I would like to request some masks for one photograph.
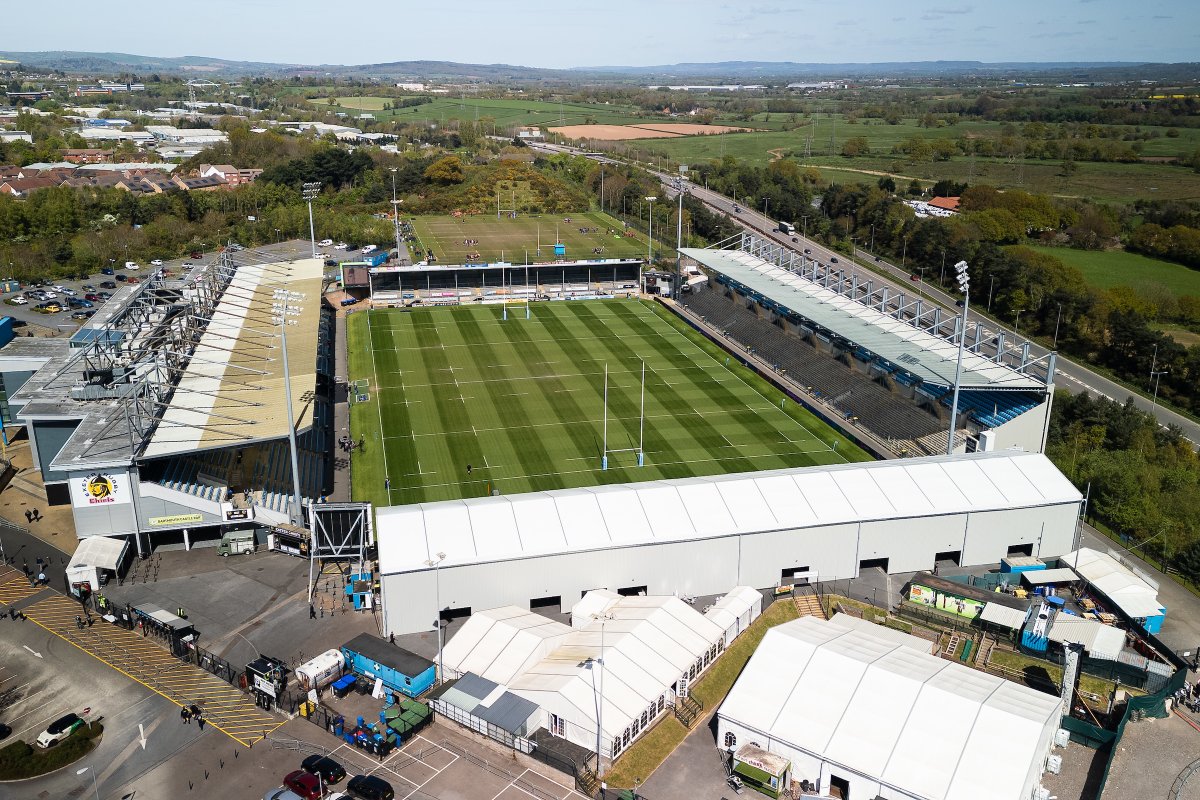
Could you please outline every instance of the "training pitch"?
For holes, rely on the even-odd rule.
[[[352,313],[348,320],[350,379],[367,382],[361,392],[366,399],[351,406],[351,433],[365,445],[353,454],[353,498],[389,505],[485,496],[494,490],[507,494],[551,489],[867,460],[866,454],[656,304],[641,300],[534,303],[527,320],[525,306],[510,305],[506,321],[499,305],[412,310],[376,310]],[[644,466],[637,467],[642,360],[645,364]],[[605,367],[608,371],[608,471],[602,470]]]
[[[443,215],[413,218],[412,226],[422,252],[412,252],[416,261],[424,255],[424,250],[431,249],[439,264],[450,265],[471,262],[495,262],[504,260],[514,264],[555,260],[554,243],[560,240],[566,247],[566,259],[571,260],[598,258],[645,258],[647,245],[643,234],[624,230],[621,220],[596,212],[555,215],[526,216],[520,213],[515,220],[503,215],[499,220],[494,213],[457,217]],[[595,229],[595,232],[581,233],[581,229]],[[468,257],[476,252],[480,258]],[[602,253],[592,252],[601,247]]]

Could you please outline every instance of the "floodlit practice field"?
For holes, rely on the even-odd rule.
[[[867,455],[656,304],[645,300],[534,303],[526,320],[524,306],[509,306],[507,321],[499,305],[357,312],[348,317],[350,379],[367,381],[366,399],[351,406],[351,434],[365,444],[353,457],[353,497],[385,505],[485,496],[493,489],[508,494],[550,489],[867,460]],[[642,360],[645,364],[644,466],[637,467]],[[608,470],[603,472],[605,366],[608,370]]]
[[[412,220],[413,230],[423,251],[412,255],[421,256],[425,249],[432,249],[439,264],[450,265],[474,261],[495,262],[503,259],[513,263],[525,263],[526,252],[530,261],[554,260],[553,245],[558,237],[566,246],[566,258],[570,260],[592,258],[645,257],[647,244],[636,231],[624,231],[620,220],[599,213],[529,216],[520,213],[516,219],[498,218],[492,213],[458,217],[442,216],[417,217]],[[596,229],[595,233],[581,233],[580,228]],[[467,258],[469,253],[479,253],[479,259]],[[604,248],[600,254],[592,253],[595,248]],[[536,255],[540,240],[541,256]],[[477,242],[469,245],[465,241]]]

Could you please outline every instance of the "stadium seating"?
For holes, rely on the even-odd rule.
[[[847,419],[855,419],[859,425],[886,439],[915,439],[939,430],[944,424],[933,415],[896,395],[868,375],[864,364],[854,369],[799,339],[784,333],[779,327],[746,308],[746,298],[733,293],[736,303],[726,296],[726,288],[719,287],[692,292],[682,296],[683,304],[724,332],[736,344],[764,359],[832,406]]]
[[[982,427],[989,428],[1001,425],[1038,406],[1041,400],[1035,395],[1025,393],[961,391],[959,399],[959,413],[968,414]],[[940,401],[948,408],[953,400],[948,392]]]

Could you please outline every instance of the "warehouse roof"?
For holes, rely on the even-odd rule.
[[[433,553],[446,553],[442,568],[567,552],[600,551],[615,547],[704,539],[764,531],[804,528],[833,524],[1078,503],[1083,497],[1044,455],[1014,451],[941,456],[621,484],[390,507],[377,510],[379,560],[382,574],[424,571]]]
[[[945,387],[953,386],[958,354],[957,344],[854,300],[763,259],[742,251],[683,248],[681,253],[821,327],[850,341],[928,383]],[[1043,382],[983,356],[968,352],[963,356],[961,382],[964,387],[978,389],[1041,389]]]
[[[1082,548],[1062,556],[1059,560],[1059,564],[1072,568],[1078,575],[1086,580],[1131,618],[1138,619],[1161,615],[1163,609],[1157,598],[1157,586],[1143,576],[1138,574],[1110,555],[1090,548]]]
[[[1030,771],[1038,767],[1061,713],[1061,699],[895,643],[869,628],[850,628],[809,616],[770,629],[719,709],[720,715],[784,745],[845,766],[913,796],[939,800],[987,800],[1022,796]],[[796,778],[817,779],[800,771]]]

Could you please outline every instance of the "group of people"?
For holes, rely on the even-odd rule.
[[[29,524],[35,521],[39,521],[43,519],[39,509],[35,508],[25,510],[25,516]]]
[[[191,724],[191,721],[194,719],[201,730],[203,729],[204,721],[201,710],[195,703],[188,706],[182,706],[180,713],[181,721],[185,724]]]
[[[605,247],[601,246],[600,247],[596,247],[592,249],[592,253],[595,254],[601,254],[604,252],[604,248]]]
[[[44,585],[48,585],[48,579],[45,573],[45,567],[49,565],[49,558],[38,557],[36,560],[37,573],[35,578],[33,572],[28,565],[27,561],[23,561],[23,571],[26,577],[30,582],[31,586]]]
[[[579,233],[584,234],[590,234],[599,233],[600,229],[597,227],[580,227],[578,229]],[[609,229],[609,233],[612,233],[612,229]]]
[[[463,239],[463,245],[468,247],[480,244],[479,243],[479,240],[475,239]]]
[[[348,454],[352,452],[356,447],[361,449],[365,443],[365,441],[362,437],[356,444],[350,436],[344,435],[338,439],[338,443],[339,449],[343,452]]]

